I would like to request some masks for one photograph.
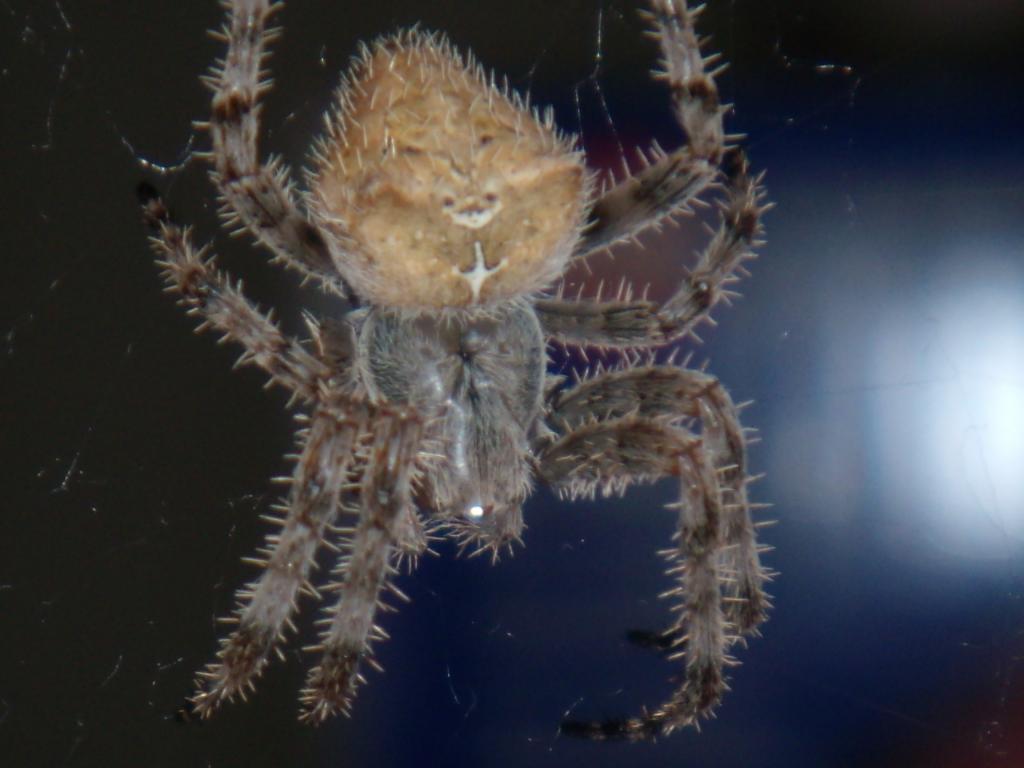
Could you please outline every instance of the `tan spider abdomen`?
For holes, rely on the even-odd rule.
[[[311,202],[315,217],[336,241],[335,262],[357,291],[373,304],[416,309],[491,304],[540,289],[562,272],[580,231],[589,195],[589,178],[581,156],[547,119],[540,120],[518,97],[496,87],[474,63],[468,63],[444,41],[413,31],[380,41],[356,62],[340,90],[340,108],[330,121],[329,134],[318,152],[318,165],[311,177]]]

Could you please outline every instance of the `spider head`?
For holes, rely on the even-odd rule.
[[[374,304],[415,309],[488,305],[538,290],[561,274],[578,238],[592,187],[581,153],[555,128],[550,111],[542,118],[516,95],[495,86],[475,62],[466,61],[441,38],[409,30],[379,42],[356,62],[340,90],[339,109],[317,154],[317,165],[310,179],[310,209],[322,228],[332,236],[335,265],[359,293]]]
[[[507,547],[511,553],[513,543],[520,542],[523,524],[520,504],[509,505],[472,501],[464,507],[461,515],[446,521],[446,526],[459,543],[460,550],[471,549],[471,557],[490,551],[493,560],[497,558],[502,548]]]

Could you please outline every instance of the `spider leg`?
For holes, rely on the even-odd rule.
[[[245,350],[237,364],[254,364],[269,374],[272,382],[280,384],[308,402],[317,401],[323,383],[331,379],[331,369],[291,338],[282,333],[272,319],[252,305],[242,291],[241,283],[233,283],[227,274],[215,267],[215,258],[206,246],[196,249],[192,243],[190,227],[182,228],[171,220],[165,205],[152,187],[144,184],[139,191],[143,206],[144,219],[154,233],[151,241],[169,292],[178,292],[189,313],[203,318],[198,330],[212,328],[222,333],[224,339],[239,343]]]
[[[597,420],[604,421],[632,416],[672,423],[685,419],[699,420],[704,447],[709,451],[723,494],[722,515],[722,567],[730,576],[726,583],[726,617],[740,635],[751,635],[765,619],[770,605],[763,586],[767,576],[760,562],[748,493],[747,439],[736,407],[727,391],[715,377],[702,371],[664,366],[646,365],[606,372],[555,394],[550,405],[548,420],[555,434],[562,434]]]
[[[764,201],[759,177],[750,176],[746,158],[740,150],[730,150],[725,154],[726,198],[722,206],[719,228],[680,288],[664,303],[629,299],[610,301],[543,299],[534,303],[545,334],[567,344],[618,347],[659,346],[680,338],[691,332],[718,302],[736,296],[727,288],[745,273],[743,263],[755,257],[752,249],[760,244],[761,216],[769,207]]]
[[[407,510],[399,516],[394,534],[395,542],[395,569],[410,573],[418,566],[419,558],[425,553],[429,552],[436,554],[429,547],[430,541],[437,538],[430,535],[414,505],[410,505]]]
[[[675,599],[679,618],[670,631],[678,634],[675,656],[686,660],[683,678],[673,695],[657,708],[630,719],[591,722],[564,721],[562,732],[586,738],[638,740],[666,735],[711,713],[726,689],[724,669],[732,660],[725,654],[730,642],[721,593],[723,577],[718,558],[723,546],[723,503],[719,478],[701,439],[682,427],[635,415],[578,426],[548,446],[539,459],[543,478],[557,490],[572,497],[623,492],[630,484],[669,475],[680,478],[680,501],[669,506],[678,511],[677,534],[671,556],[678,562],[669,570],[679,584],[664,595]]]
[[[275,260],[319,281],[324,288],[342,296],[352,296],[335,268],[322,232],[296,206],[288,169],[278,158],[271,158],[265,166],[260,163],[258,153],[260,97],[270,86],[270,79],[263,79],[262,65],[268,54],[265,46],[277,36],[279,30],[266,28],[267,21],[283,4],[269,0],[228,0],[229,19],[215,36],[228,46],[226,55],[203,80],[214,93],[210,123],[201,125],[209,129],[212,141],[213,179],[225,204],[223,212],[228,222],[245,228],[274,254]]]
[[[651,0],[651,11],[640,11],[654,26],[648,34],[659,42],[662,56],[656,78],[668,82],[675,115],[686,136],[686,144],[675,152],[666,153],[655,147],[653,161],[644,156],[646,167],[604,193],[596,202],[592,210],[590,223],[577,248],[575,256],[580,259],[628,238],[670,216],[685,210],[688,203],[714,180],[726,146],[722,117],[730,108],[721,105],[714,77],[722,68],[706,71],[705,66],[717,62],[719,55],[701,56],[701,41],[695,33],[694,23],[703,6],[690,11],[685,0]]]
[[[326,626],[316,647],[322,654],[320,663],[310,671],[301,699],[304,709],[300,719],[317,725],[337,712],[348,714],[358,686],[365,681],[359,669],[362,662],[379,669],[371,654],[371,641],[387,637],[383,630],[373,622],[378,609],[383,608],[380,593],[396,570],[394,563],[400,531],[412,506],[410,490],[414,466],[420,446],[421,422],[410,412],[398,411],[377,417],[365,471],[359,489],[361,504],[360,520],[350,541],[343,545],[344,554],[335,571],[342,579],[334,588],[340,591],[340,597],[323,622]],[[402,593],[392,587],[393,591],[402,598]]]
[[[351,413],[346,413],[346,403],[337,403],[333,407],[323,406],[313,413],[308,429],[302,435],[303,444],[291,481],[290,494],[279,518],[269,518],[282,529],[267,538],[267,547],[261,551],[261,558],[249,561],[263,569],[259,578],[238,592],[238,605],[233,616],[225,621],[237,626],[222,643],[215,662],[199,673],[200,688],[191,701],[194,709],[201,716],[209,718],[223,702],[251,689],[267,663],[269,654],[283,637],[286,628],[295,630],[290,617],[297,609],[297,599],[301,591],[314,592],[307,580],[316,552],[323,540],[325,530],[335,517],[340,493],[346,480],[358,437],[364,431],[367,415],[363,408],[350,408]]]

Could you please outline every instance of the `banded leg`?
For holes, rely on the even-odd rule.
[[[287,628],[295,631],[290,617],[296,612],[299,591],[315,591],[308,585],[308,576],[327,527],[335,517],[340,493],[347,478],[359,435],[364,431],[368,414],[357,408],[347,417],[338,417],[339,408],[322,408],[313,414],[291,482],[291,490],[282,518],[271,518],[271,522],[281,526],[280,532],[267,537],[267,547],[261,551],[261,558],[249,561],[263,569],[260,578],[238,592],[238,608],[228,622],[237,624],[237,628],[223,641],[216,660],[200,673],[200,688],[191,701],[195,711],[203,717],[210,717],[223,702],[252,688]]]
[[[715,77],[717,70],[706,72],[706,66],[715,62],[719,55],[702,56],[694,23],[701,9],[689,10],[685,0],[652,0],[650,12],[641,13],[654,24],[650,35],[658,41],[661,49],[660,71],[655,76],[669,84],[676,119],[686,135],[686,145],[669,154],[655,148],[653,158],[642,171],[630,176],[607,192],[595,203],[590,223],[577,249],[576,256],[581,258],[626,239],[670,216],[686,209],[688,203],[714,180],[725,149],[723,118],[728,109],[720,104]]]
[[[709,451],[723,491],[722,566],[728,574],[726,610],[727,619],[741,635],[751,634],[766,617],[770,602],[764,591],[765,573],[760,561],[748,495],[747,441],[736,407],[728,393],[716,378],[701,371],[661,366],[640,366],[633,368],[605,372],[557,394],[552,402],[549,417],[553,430],[562,433],[596,421],[622,418],[629,415],[671,423],[683,418],[699,420],[704,445]]]
[[[371,654],[371,641],[387,636],[374,620],[377,610],[382,606],[379,595],[395,572],[394,561],[399,528],[409,523],[407,517],[412,505],[410,487],[419,448],[422,423],[411,413],[396,411],[377,416],[365,472],[359,490],[361,505],[360,520],[351,540],[344,545],[345,554],[334,572],[342,577],[336,587],[341,595],[329,613],[317,650],[322,653],[320,663],[310,671],[301,699],[304,709],[301,719],[317,725],[337,712],[348,714],[358,686],[365,681],[360,671],[362,661],[379,669]]]
[[[278,30],[266,28],[267,21],[283,4],[269,0],[228,0],[229,18],[216,37],[229,46],[225,56],[203,80],[213,91],[211,120],[208,125],[212,141],[213,179],[224,201],[224,213],[229,223],[242,225],[274,254],[274,260],[296,269],[306,276],[317,279],[324,288],[342,296],[351,295],[334,266],[328,247],[320,230],[305,217],[296,204],[287,167],[275,157],[262,166],[258,157],[260,97],[270,86],[270,81],[262,78],[261,67],[268,54],[265,46],[278,35]]]
[[[429,545],[431,538],[419,514],[414,505],[410,505],[406,511],[400,515],[395,532],[395,568],[410,573],[417,567],[420,556],[429,551]]]
[[[760,177],[751,177],[745,156],[738,150],[731,150],[725,155],[726,199],[722,206],[719,229],[680,288],[663,304],[645,300],[590,301],[540,300],[534,304],[546,334],[568,344],[619,347],[660,346],[691,333],[718,302],[736,296],[727,287],[746,273],[743,264],[754,257],[752,249],[760,244],[761,216],[770,206],[764,203]]]
[[[242,293],[241,283],[234,284],[228,276],[214,266],[215,259],[205,246],[196,250],[192,243],[190,229],[180,227],[170,219],[167,208],[154,189],[145,184],[139,189],[145,221],[154,233],[151,241],[169,291],[178,293],[189,314],[201,317],[200,331],[211,328],[221,333],[223,339],[239,343],[245,349],[237,364],[254,364],[269,374],[272,382],[280,384],[308,402],[317,402],[322,384],[331,378],[332,372],[322,361],[308,352],[295,340],[283,334],[272,319],[255,308]]]
[[[629,719],[591,722],[564,721],[562,732],[586,738],[639,740],[664,735],[710,714],[725,690],[724,667],[730,662],[726,654],[728,643],[721,591],[723,577],[717,560],[722,547],[723,507],[718,477],[700,438],[681,428],[653,419],[632,416],[580,426],[551,444],[541,457],[544,479],[569,496],[618,493],[634,482],[650,481],[664,476],[677,476],[680,481],[680,500],[670,506],[678,511],[677,534],[671,558],[678,561],[670,570],[678,585],[664,595],[674,598],[679,617],[671,630],[676,648],[673,658],[685,658],[684,677],[670,699],[655,709]]]

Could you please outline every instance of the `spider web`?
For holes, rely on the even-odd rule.
[[[176,724],[172,715],[218,631],[212,624],[248,573],[237,563],[264,534],[254,520],[274,498],[265,478],[282,473],[292,427],[280,393],[263,394],[257,373],[230,371],[234,354],[188,333],[191,324],[163,297],[144,247],[131,192],[141,178],[153,180],[205,238],[218,231],[192,124],[208,107],[195,78],[218,52],[201,33],[220,19],[214,3],[153,2],[98,15],[84,0],[0,0],[6,258],[0,403],[10,498],[0,539],[0,603],[10,671],[0,683],[0,751],[19,764],[234,764],[245,754],[251,763],[404,764],[427,753],[447,764],[563,764],[585,748],[591,764],[620,764],[622,750],[598,751],[557,736],[559,715],[618,715],[665,696],[671,666],[623,643],[625,629],[655,629],[666,619],[656,595],[665,585],[653,551],[668,541],[670,485],[632,491],[624,500],[566,506],[540,492],[527,508],[527,548],[497,568],[433,557],[400,584],[415,600],[386,621],[394,640],[381,649],[388,674],[372,677],[351,722],[313,733],[292,725],[296,684],[308,660],[291,651],[252,699],[205,728]],[[720,310],[695,355],[741,399],[758,401],[744,417],[765,436],[752,458],[768,475],[756,496],[775,502],[779,526],[764,531],[780,578],[766,635],[743,651],[719,718],[702,729],[629,754],[639,766],[681,758],[714,765],[1010,765],[1021,759],[1024,550],[1024,291],[1019,140],[1020,96],[999,85],[1021,75],[1007,3],[980,2],[969,19],[938,4],[836,4],[737,0],[712,4],[702,24],[732,66],[720,83],[777,207],[767,218],[768,242],[738,305]],[[600,166],[616,174],[653,140],[672,148],[680,141],[663,89],[645,79],[655,54],[628,2],[431,4],[399,2],[350,9],[330,3],[289,4],[265,116],[265,145],[297,166],[354,43],[416,20],[441,29],[556,112]],[[625,272],[658,297],[683,271],[680,259],[700,247],[709,211],[573,276],[585,293]],[[217,236],[217,252],[262,304],[278,306],[292,331],[309,296],[255,259],[246,243]]]

